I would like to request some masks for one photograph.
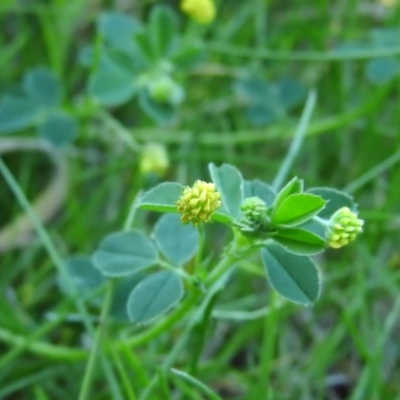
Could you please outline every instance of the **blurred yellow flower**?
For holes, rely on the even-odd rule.
[[[144,147],[140,157],[139,168],[142,174],[146,174],[153,173],[162,176],[164,175],[169,166],[169,161],[167,152],[165,148],[162,144],[154,143],[147,143]]]
[[[181,10],[186,13],[198,22],[202,24],[207,24],[211,22],[215,18],[216,12],[215,6],[212,0],[182,0],[181,5]]]

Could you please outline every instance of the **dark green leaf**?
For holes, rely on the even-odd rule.
[[[326,247],[325,240],[319,236],[309,231],[303,229],[297,228],[283,228],[283,227],[278,230],[278,233],[272,238],[279,243],[287,250],[292,253],[300,255],[312,255],[317,254],[323,251]]]
[[[128,299],[127,306],[128,314],[131,320],[139,324],[144,324],[150,322],[172,308],[183,296],[183,284],[179,275],[172,271],[162,271],[151,275],[139,283],[132,291]]]
[[[151,240],[140,231],[136,230],[125,232],[119,232],[110,234],[101,242],[99,247],[95,252],[92,259],[95,266],[106,276],[111,276],[115,277],[122,276],[126,276],[140,271],[154,265],[157,261],[157,250]]]
[[[383,58],[379,59],[375,59],[370,61],[366,64],[365,74],[369,82],[377,85],[381,85],[389,82],[397,76],[400,70],[400,64],[396,58]]]
[[[159,219],[154,229],[154,238],[160,250],[174,265],[181,266],[192,258],[196,253],[199,242],[199,237],[198,230],[191,225],[183,225],[180,221],[179,215],[173,214],[166,214]]]
[[[92,76],[90,77],[89,84],[89,92],[92,97],[100,102],[101,104],[109,106],[117,106],[126,102],[132,98],[135,93],[136,89],[135,81],[133,76],[128,74],[120,69],[114,68],[112,69],[100,70]]]
[[[158,58],[162,58],[169,55],[177,28],[177,22],[175,14],[172,12],[171,8],[163,5],[158,5],[152,8],[149,24],[149,32],[153,47]]]
[[[343,207],[348,207],[352,210],[356,211],[357,207],[352,197],[348,194],[339,190],[325,187],[316,187],[318,188],[313,188],[307,191],[307,193],[311,193],[322,197],[327,202],[324,208],[319,212],[318,216],[325,219],[329,219],[337,210]]]
[[[243,179],[239,170],[233,166],[228,164],[224,164],[219,167],[216,166],[212,163],[209,164],[209,169],[212,180],[221,194],[222,204],[229,215],[235,218],[239,216],[240,212],[240,207],[243,200]]]
[[[140,32],[142,28],[139,22],[128,15],[115,12],[109,12],[101,15],[99,19],[98,28],[99,32],[106,40],[110,44],[114,47],[127,51],[133,51],[135,47],[134,44],[134,37],[135,33]]]
[[[68,274],[77,293],[84,295],[89,293],[105,283],[105,279],[98,269],[95,268],[90,257],[82,255],[76,255],[68,258],[65,262],[65,267]],[[70,295],[74,295],[76,293],[70,289],[62,279],[60,279],[60,286],[64,292]]]
[[[256,179],[252,181],[244,181],[244,198],[253,197],[258,197],[262,199],[267,205],[269,207],[272,205],[276,196],[276,193],[272,187],[266,183],[260,180]]]
[[[157,102],[150,98],[149,93],[145,90],[141,90],[139,94],[139,104],[143,112],[144,112],[151,118],[160,125],[170,123],[175,118],[176,114],[176,108],[166,103]]]
[[[38,121],[41,111],[40,106],[33,101],[28,99],[5,95],[0,104],[0,132],[8,133],[20,130],[28,127]]]
[[[295,255],[289,252],[279,245],[275,244],[271,244],[261,251],[264,265],[266,269],[269,280],[274,289],[283,296],[294,302],[306,305],[312,305],[318,299],[320,291],[320,281],[318,271],[315,265],[308,257]]]
[[[59,104],[61,100],[61,85],[51,70],[42,67],[38,67],[27,72],[24,77],[23,84],[23,88],[32,100],[34,100],[47,107],[53,107]]]
[[[139,207],[144,209],[161,212],[177,212],[176,203],[181,195],[184,188],[183,186],[175,182],[165,182],[158,185],[152,189],[146,192],[141,198],[139,202]]]
[[[39,126],[39,134],[54,145],[54,146],[59,147],[69,144],[74,140],[77,134],[78,125],[76,119],[68,115],[61,112],[56,112],[49,115],[47,119]]]

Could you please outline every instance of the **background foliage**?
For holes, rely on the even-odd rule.
[[[173,367],[193,374],[226,399],[252,399],[252,388],[260,384],[257,367],[263,342],[268,350],[263,372],[270,385],[270,399],[394,399],[399,397],[399,335],[400,229],[399,107],[400,3],[396,0],[317,2],[217,1],[218,15],[211,25],[199,25],[180,12],[176,1],[142,1],[138,2],[63,0],[22,2],[7,0],[0,3],[0,153],[40,216],[47,221],[44,235],[53,239],[61,259],[50,256],[28,222],[22,221],[18,237],[10,237],[6,230],[22,211],[4,180],[0,181],[0,291],[0,399],[76,399],[91,337],[56,266],[65,263],[81,301],[97,319],[103,277],[94,269],[81,267],[92,263],[86,255],[94,253],[107,233],[120,231],[138,192],[164,180],[190,184],[197,179],[208,179],[207,163],[234,163],[247,178],[272,182],[296,129],[309,89],[315,89],[318,96],[307,136],[290,175],[301,175],[308,187],[334,186],[352,193],[359,203],[360,216],[366,220],[365,233],[351,246],[316,258],[324,277],[324,296],[310,309],[291,304],[268,292],[260,259],[254,258],[241,262],[226,291],[219,297],[208,328],[200,324],[193,327],[188,346],[182,349]],[[121,283],[111,305],[112,318],[105,341],[109,350],[106,363],[118,380],[106,379],[100,366],[95,378],[96,399],[131,398],[147,386],[186,328],[184,320],[152,340],[145,340],[145,329],[128,324],[125,303],[132,287],[138,283],[140,273]],[[145,143],[158,142],[166,147],[171,165],[162,173],[147,173],[140,167]],[[167,383],[154,394],[154,399],[167,398],[169,388],[177,399],[204,399],[198,389],[176,374],[169,374]],[[135,228],[144,227],[161,249],[167,247],[161,216],[142,211],[135,218]],[[229,233],[219,224],[207,225],[205,249],[211,260],[221,251]],[[154,262],[154,243],[149,243],[149,263]],[[154,12],[156,4],[164,4],[166,13]],[[143,331],[138,340],[129,342],[129,338]],[[190,239],[183,255],[192,249]]]

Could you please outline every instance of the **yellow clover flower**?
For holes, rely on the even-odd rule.
[[[353,212],[347,207],[342,207],[333,214],[329,222],[327,242],[329,246],[336,249],[344,246],[348,244],[354,240],[358,234],[362,232],[362,228],[364,221],[358,218],[357,214]]]
[[[181,5],[181,10],[187,14],[198,22],[202,24],[207,24],[211,22],[215,18],[216,12],[215,6],[212,0],[182,0]]]
[[[221,205],[221,200],[220,202],[221,195],[216,189],[215,184],[197,180],[192,187],[186,187],[177,202],[177,208],[181,215],[181,222],[184,224],[191,223],[195,226],[198,226],[203,223],[209,222],[214,213]]]

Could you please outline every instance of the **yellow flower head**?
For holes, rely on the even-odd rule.
[[[191,223],[196,226],[210,221],[213,214],[221,205],[220,197],[221,197],[220,193],[216,190],[215,184],[197,180],[192,187],[186,187],[183,192],[177,203],[177,208],[181,215],[181,222],[184,224]]]
[[[353,212],[347,207],[342,207],[333,214],[330,220],[330,224],[328,232],[327,242],[330,247],[335,248],[339,248],[344,246],[348,244],[354,240],[358,234],[362,232],[362,228],[364,221],[358,218],[357,214]]]
[[[181,5],[181,10],[186,13],[198,22],[202,24],[207,24],[211,22],[215,18],[216,12],[215,6],[212,0],[182,0]]]
[[[139,168],[142,174],[154,173],[160,176],[164,175],[169,166],[169,161],[167,152],[164,146],[160,144],[156,143],[147,143],[144,147],[140,157]]]

